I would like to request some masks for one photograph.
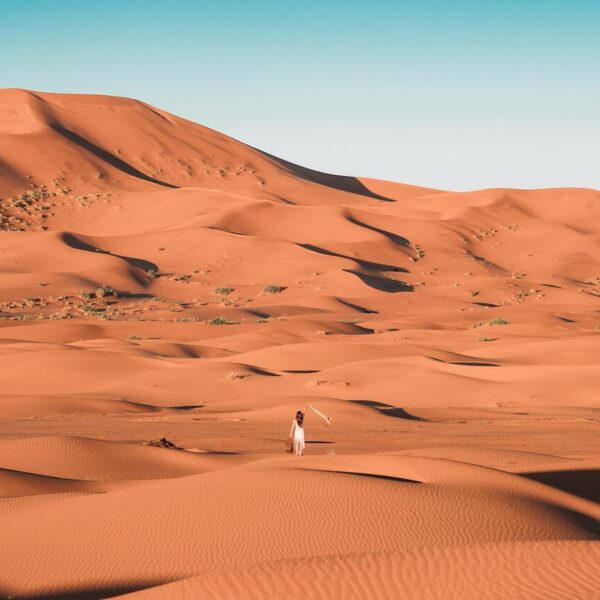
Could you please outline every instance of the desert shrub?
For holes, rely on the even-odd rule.
[[[83,312],[90,314],[99,314],[105,311],[105,309],[87,304],[83,304],[81,308],[82,308]]]
[[[511,321],[499,317],[486,322],[484,321],[474,323],[470,328],[478,328],[486,325],[490,326],[494,326],[505,325],[511,324]]]
[[[283,286],[271,284],[269,285],[268,285],[263,288],[263,292],[269,294],[277,294],[282,292],[287,289],[287,286]]]
[[[150,440],[145,444],[148,446],[176,450],[181,450],[182,448],[178,446],[173,442],[165,437],[155,440]]]
[[[217,316],[212,318],[205,321],[206,324],[215,325],[228,325],[239,324],[240,322],[238,321],[230,320],[225,317],[221,316]]]
[[[129,336],[128,335],[128,340],[135,341],[133,340],[138,340],[143,339],[140,336],[133,334]]]
[[[91,299],[94,297],[94,293],[83,290],[79,292],[79,294],[80,298],[85,299]]]
[[[234,288],[226,287],[220,287],[215,289],[215,294],[220,295],[224,295],[224,296],[228,295],[234,291]]]
[[[489,321],[489,325],[494,326],[511,324],[511,321],[499,317]]]
[[[101,286],[101,287],[96,290],[96,297],[99,298],[103,298],[111,296],[116,297],[118,296],[118,293],[112,288],[108,286],[104,285]]]

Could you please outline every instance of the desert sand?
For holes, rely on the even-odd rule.
[[[103,96],[63,95],[12,89],[0,91],[0,595],[7,598],[350,598],[543,598],[588,599],[600,597],[600,192],[588,189],[490,190],[456,193],[363,178],[328,175],[286,162],[224,135],[135,100]],[[306,419],[307,453],[299,459],[284,452],[292,417],[309,402],[333,418],[330,427],[309,412]],[[180,449],[147,445],[164,436]]]

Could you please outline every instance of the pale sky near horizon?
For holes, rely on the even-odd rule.
[[[134,97],[220,131],[290,161],[326,172],[380,178],[459,191],[487,187],[600,187],[600,0],[485,0],[328,1],[147,1],[0,0],[0,32],[4,49],[0,57],[0,86],[61,92],[98,93]]]

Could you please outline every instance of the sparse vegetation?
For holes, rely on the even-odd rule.
[[[501,318],[498,317],[489,321],[488,325],[493,326],[506,325],[511,324],[511,321]]]
[[[156,447],[175,450],[182,450],[182,448],[178,447],[175,443],[165,437],[155,440],[150,440],[145,444],[148,446]]]
[[[480,292],[476,290],[472,290],[471,292],[470,290],[470,295],[473,297],[479,296]]]
[[[286,290],[288,286],[282,286],[273,284],[269,284],[271,285],[268,285],[263,288],[263,292],[269,294],[278,294]]]
[[[241,322],[239,321],[230,320],[225,317],[221,316],[217,316],[210,319],[203,321],[207,324],[212,325],[231,325],[238,324]]]
[[[511,321],[499,317],[488,321],[482,321],[475,323],[471,326],[472,329],[481,327],[486,325],[490,326],[494,326],[505,325],[511,324]]]
[[[106,310],[103,308],[99,307],[88,304],[83,304],[81,307],[82,311],[87,314],[96,315],[104,312]]]
[[[215,289],[215,294],[225,296],[231,294],[234,290],[234,288],[226,287],[220,287]]]
[[[96,297],[101,299],[109,296],[118,297],[118,293],[115,290],[108,286],[104,285],[101,286],[101,287],[96,290]]]
[[[488,342],[495,341],[496,338],[494,338],[483,336],[484,337],[480,337],[479,340],[481,342]]]
[[[128,335],[128,340],[133,341],[143,339],[140,336],[133,334],[129,336]]]

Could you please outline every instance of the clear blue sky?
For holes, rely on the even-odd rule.
[[[49,91],[112,94],[138,98],[223,132],[289,160],[328,172],[368,176],[457,190],[501,186],[524,187],[576,186],[600,188],[600,0],[533,0],[289,1],[186,1],[0,0],[0,87],[21,87]]]

